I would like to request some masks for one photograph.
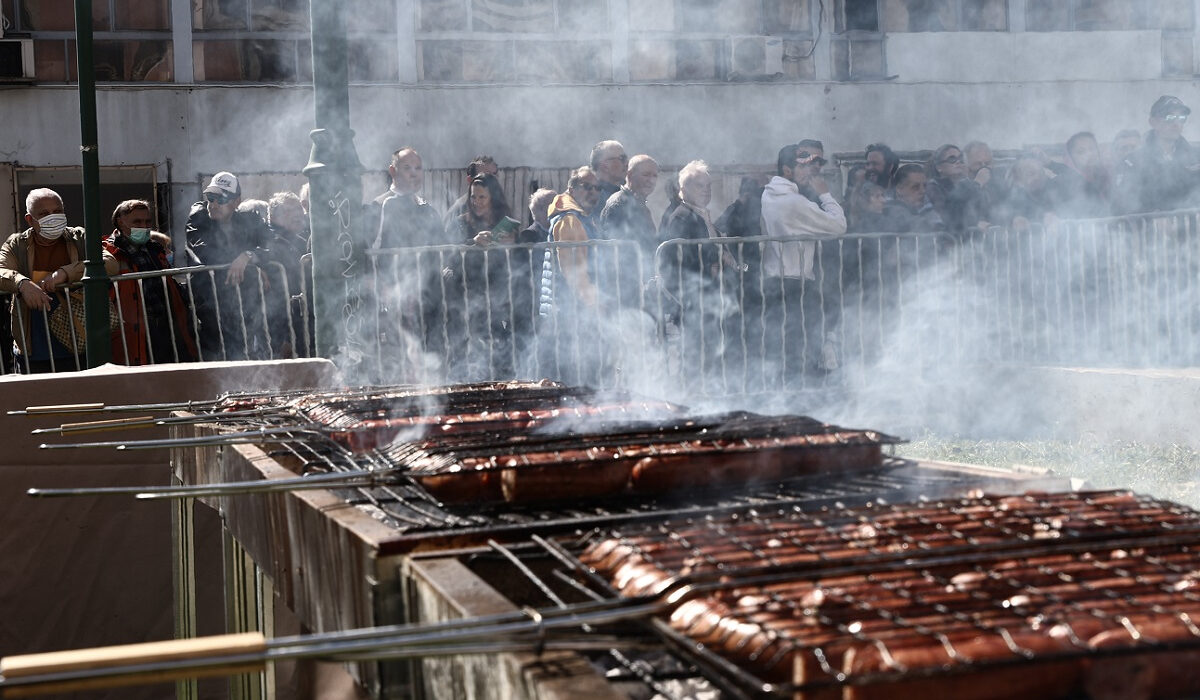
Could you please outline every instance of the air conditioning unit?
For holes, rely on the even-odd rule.
[[[33,43],[31,39],[17,39],[8,38],[0,40],[0,82],[21,82],[32,81],[35,77]]]
[[[775,37],[749,36],[747,37],[734,37],[731,42],[730,70],[731,76],[740,79],[750,79],[773,76],[782,73],[783,41]]]

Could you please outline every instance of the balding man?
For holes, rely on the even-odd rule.
[[[600,225],[605,237],[610,239],[631,240],[648,247],[652,255],[656,236],[655,222],[646,202],[656,185],[659,172],[657,163],[649,155],[639,154],[629,161],[624,184],[607,199],[600,216]]]
[[[605,140],[597,143],[592,149],[590,166],[595,173],[600,189],[599,203],[602,208],[610,197],[618,191],[625,180],[628,160],[625,150],[620,142],[613,140]]]
[[[431,205],[420,196],[424,182],[423,162],[419,153],[412,147],[404,146],[394,152],[389,165],[389,174],[392,181],[388,191],[376,198],[374,202],[379,208],[380,225],[376,240],[379,247],[386,248],[438,245],[448,242],[441,219]]]
[[[0,292],[12,293],[15,297],[11,323],[17,351],[15,356],[18,372],[37,373],[79,369],[85,366],[82,355],[59,341],[45,328],[48,316],[61,302],[62,287],[80,281],[84,275],[85,233],[83,227],[69,227],[61,196],[52,189],[38,188],[27,195],[25,220],[29,228],[11,235],[0,248]],[[102,260],[109,275],[116,274],[118,265],[111,253],[104,251]]]
[[[659,171],[657,163],[648,155],[638,154],[629,161],[624,183],[618,191],[610,196],[600,215],[600,227],[604,238],[634,242],[638,248],[625,247],[619,249],[618,269],[620,277],[616,281],[619,287],[618,299],[624,306],[637,304],[643,281],[649,278],[653,263],[654,252],[658,241],[654,218],[647,205],[647,199],[656,186]]]

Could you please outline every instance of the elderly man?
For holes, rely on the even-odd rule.
[[[659,172],[658,164],[649,155],[642,154],[634,156],[629,162],[624,184],[608,198],[600,215],[600,227],[606,238],[635,241],[647,248],[652,256],[656,234],[655,222],[646,202],[656,185]]]
[[[240,181],[231,172],[218,172],[203,190],[204,200],[192,205],[186,225],[187,245],[194,256],[202,265],[228,265],[227,271],[218,277],[224,284],[206,276],[193,281],[202,356],[206,360],[222,359],[236,360],[268,355],[267,347],[257,347],[255,332],[262,329],[263,313],[254,275],[246,275],[247,268],[253,266],[266,248],[269,232],[265,221],[255,213],[237,211],[242,199]],[[249,335],[243,334],[243,323]]]
[[[529,197],[529,209],[532,221],[530,225],[517,234],[517,243],[542,243],[550,240],[549,207],[557,194],[554,190],[547,188],[540,188]]]
[[[606,140],[597,143],[592,149],[590,161],[590,165],[596,176],[601,189],[599,197],[600,206],[603,207],[610,197],[618,191],[625,180],[628,160],[625,150],[620,142],[613,140]]]
[[[838,237],[846,232],[847,224],[843,210],[833,197],[820,173],[825,162],[823,145],[818,140],[805,140],[782,148],[777,155],[777,173],[769,182],[762,193],[762,212],[766,236],[777,238],[804,237],[805,240],[779,241],[768,244],[763,254],[766,330],[771,336],[766,347],[767,354],[777,353],[779,377],[787,385],[820,367],[829,368],[831,359],[822,347],[831,324],[826,323],[821,291],[820,268],[815,262],[817,246],[813,239]]]
[[[119,330],[112,338],[113,363],[134,365],[192,361],[196,359],[196,350],[190,320],[190,311],[185,294],[174,277],[166,276],[159,278],[150,278],[141,283],[130,280],[118,282],[115,290],[120,301],[121,323]],[[112,214],[113,231],[101,242],[106,251],[113,255],[119,266],[119,273],[152,272],[170,269],[171,238],[151,229],[153,222],[150,204],[147,200],[133,199],[119,203]]]
[[[989,218],[990,208],[1004,201],[1009,195],[1009,185],[1001,174],[993,173],[994,161],[993,154],[988,144],[981,141],[972,141],[965,145],[962,151],[967,170],[967,177],[977,184],[987,196],[987,208],[983,212],[985,219]]]
[[[1152,130],[1147,134],[1143,145],[1118,164],[1116,188],[1114,194],[1116,213],[1167,211],[1194,206],[1199,200],[1197,188],[1200,183],[1200,151],[1181,136],[1191,110],[1176,96],[1164,95],[1157,99],[1150,111],[1149,123]]]
[[[617,248],[619,298],[623,306],[632,306],[638,303],[642,282],[650,276],[657,239],[655,220],[646,203],[656,185],[659,171],[657,163],[648,155],[642,154],[633,157],[629,162],[625,182],[618,191],[609,197],[600,215],[600,228],[604,238],[631,242],[637,246]]]
[[[62,198],[52,189],[38,188],[27,194],[25,220],[29,228],[11,235],[0,248],[0,291],[14,294],[11,320],[18,371],[36,373],[79,369],[85,366],[83,355],[47,331],[48,316],[62,303],[64,286],[82,279],[84,273],[85,233],[83,228],[68,226]],[[108,273],[116,274],[117,262],[108,251],[103,251],[103,262]],[[72,304],[81,303],[73,298]]]

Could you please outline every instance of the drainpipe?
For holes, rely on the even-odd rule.
[[[85,239],[85,272],[83,280],[87,367],[95,367],[111,361],[111,344],[108,300],[109,280],[103,264],[101,243],[103,236],[99,206],[99,168],[95,80],[93,58],[92,0],[75,0],[75,20],[77,44],[77,66],[80,113]]]
[[[371,323],[372,298],[366,286],[370,278],[364,251],[368,242],[362,232],[363,225],[361,176],[363,169],[356,152],[350,127],[346,29],[344,13],[349,5],[338,0],[310,0],[310,15],[316,128],[310,134],[313,143],[309,162],[303,171],[310,181],[310,224],[312,253],[316,354],[334,360],[347,378],[363,380],[366,371]]]

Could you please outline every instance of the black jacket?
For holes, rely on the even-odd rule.
[[[1116,196],[1116,214],[1171,210],[1190,207],[1198,202],[1197,187],[1200,182],[1200,151],[1181,137],[1177,140],[1173,153],[1168,157],[1159,145],[1155,132],[1151,131],[1147,136],[1144,145],[1118,166]]]
[[[220,265],[230,263],[244,252],[264,252],[268,246],[269,234],[267,226],[258,215],[251,212],[235,212],[232,216],[230,225],[226,230],[210,219],[205,202],[197,202],[190,210],[186,226],[186,238],[188,246],[203,265]]]
[[[441,219],[431,205],[421,198],[411,195],[399,195],[389,192],[390,196],[385,195],[374,200],[380,208],[380,218],[378,239],[380,248],[393,248],[436,245],[462,242],[457,240],[450,240],[442,224]]]

